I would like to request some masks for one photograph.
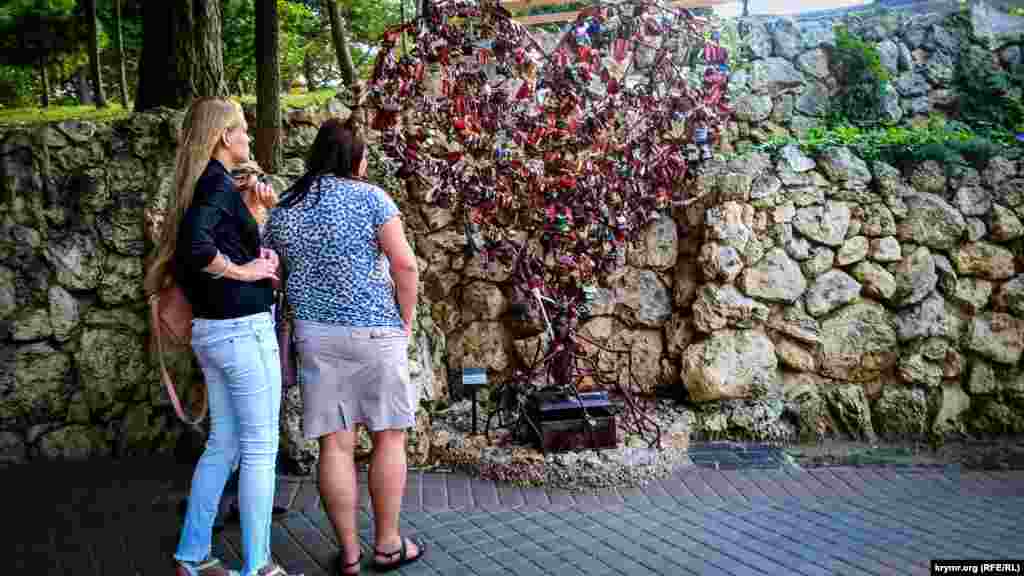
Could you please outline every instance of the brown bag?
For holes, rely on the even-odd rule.
[[[280,290],[275,309],[275,325],[279,349],[279,355],[282,383],[282,388],[288,388],[297,384],[297,371],[296,352],[293,333],[293,319],[284,290]]]
[[[208,404],[205,392],[199,395],[200,406],[196,419],[189,419],[186,415],[164,361],[164,341],[179,347],[189,347],[191,342],[191,324],[193,316],[191,306],[179,285],[172,281],[157,293],[150,296],[151,327],[160,364],[161,378],[178,418],[183,422],[197,428],[208,412]]]

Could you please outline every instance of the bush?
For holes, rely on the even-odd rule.
[[[889,71],[882,65],[877,47],[874,43],[865,41],[851,33],[845,26],[839,25],[835,27],[836,40],[830,55],[830,67],[835,78],[844,79],[836,95],[831,102],[827,120],[829,125],[853,124],[857,125],[876,124],[882,116],[884,97],[889,78]]]

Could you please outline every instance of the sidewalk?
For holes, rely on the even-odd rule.
[[[428,541],[428,559],[405,568],[400,574],[503,575],[755,575],[796,574],[805,576],[928,574],[930,558],[1018,559],[1024,557],[1024,536],[1019,532],[1024,511],[1024,472],[961,472],[952,468],[822,468],[806,470],[781,465],[773,468],[721,469],[690,467],[641,489],[609,490],[591,494],[511,487],[446,473],[411,473],[404,504],[404,532]],[[14,574],[169,575],[170,559],[179,532],[178,504],[186,494],[191,468],[160,459],[136,459],[114,462],[38,463],[0,468],[7,496],[5,510],[14,539]],[[291,510],[274,522],[273,553],[285,568],[311,576],[325,574],[338,550],[311,479],[281,477],[277,501]],[[217,552],[231,564],[239,565],[239,527],[231,522],[216,538]],[[364,510],[361,521],[365,551],[370,549],[370,517]]]

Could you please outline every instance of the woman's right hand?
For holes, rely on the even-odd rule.
[[[278,278],[277,261],[267,258],[257,258],[244,265],[235,265],[236,276],[238,280],[246,282],[255,282],[267,279],[277,282]]]

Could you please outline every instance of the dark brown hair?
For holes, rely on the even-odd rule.
[[[344,121],[338,118],[331,118],[321,125],[306,161],[306,173],[287,190],[279,205],[285,208],[291,207],[302,201],[316,182],[324,176],[330,175],[335,177],[355,179],[359,167],[366,153],[366,144],[350,118]]]

